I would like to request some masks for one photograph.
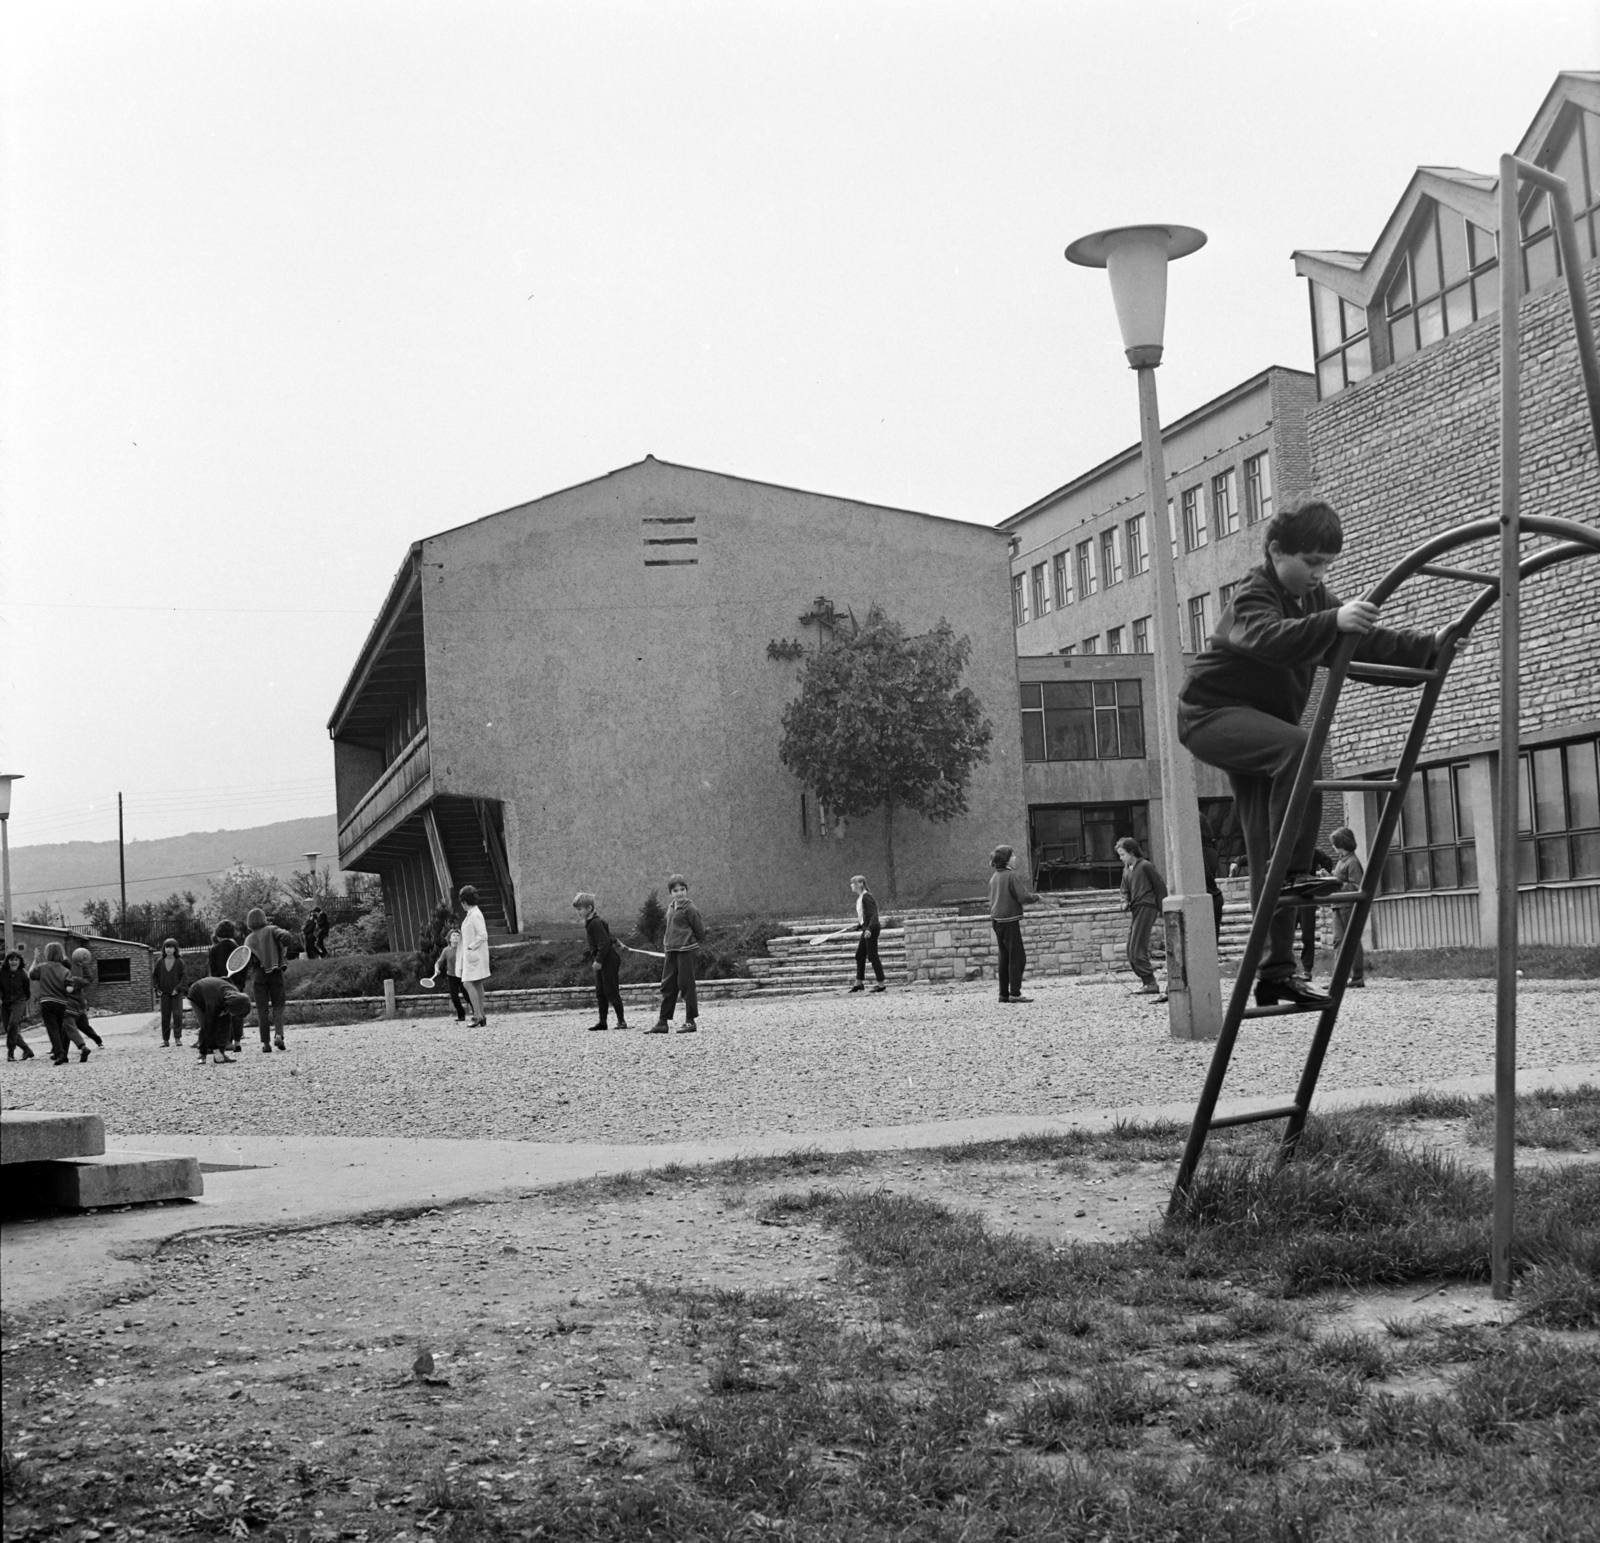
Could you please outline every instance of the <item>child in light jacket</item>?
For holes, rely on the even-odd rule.
[[[698,1007],[695,980],[696,954],[705,937],[705,926],[698,910],[689,899],[687,879],[679,873],[668,878],[669,901],[663,938],[664,953],[661,1002],[658,1020],[647,1033],[668,1033],[680,991],[685,1004],[686,1020],[679,1033],[697,1032]]]

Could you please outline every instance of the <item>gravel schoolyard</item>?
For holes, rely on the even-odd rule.
[[[587,1033],[588,1012],[501,1015],[482,1033],[440,1019],[289,1028],[289,1052],[261,1055],[251,1028],[237,1065],[201,1067],[192,1048],[165,1050],[151,1037],[113,1039],[87,1063],[54,1068],[45,1057],[7,1065],[1,1089],[6,1107],[98,1111],[110,1133],[396,1136],[626,1142],[731,1138],[776,1130],[817,1131],[991,1115],[1052,1113],[1193,1098],[1200,1088],[1211,1046],[1170,1040],[1164,1007],[1130,995],[1122,983],[1046,980],[1031,986],[1033,1003],[1001,1008],[984,985],[707,1004],[698,1036]],[[1324,1088],[1411,1083],[1493,1070],[1493,982],[1379,982],[1348,996],[1321,1080]],[[1600,983],[1587,981],[1525,981],[1519,1004],[1519,1062],[1525,1066],[1566,1064],[1600,1058]],[[1307,1016],[1247,1022],[1224,1093],[1231,1095],[1292,1092],[1315,1019]]]

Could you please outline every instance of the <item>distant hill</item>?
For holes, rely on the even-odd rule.
[[[238,860],[287,877],[293,870],[306,868],[305,852],[319,852],[318,867],[329,866],[337,876],[336,817],[332,815],[283,821],[241,830],[219,830],[125,844],[128,902],[160,899],[175,891],[193,890],[202,901],[208,896],[210,881]],[[18,917],[48,900],[65,913],[69,924],[80,921],[84,902],[103,895],[115,903],[119,896],[117,843],[113,841],[78,841],[11,848],[11,879],[14,910]]]

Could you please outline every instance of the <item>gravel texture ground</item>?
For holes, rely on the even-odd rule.
[[[192,1048],[164,1049],[150,1037],[114,1039],[86,1063],[53,1068],[46,1057],[7,1065],[0,1086],[6,1107],[98,1111],[110,1133],[396,1136],[616,1142],[731,1138],[776,1130],[821,1131],[992,1115],[1047,1114],[1193,1098],[1200,1088],[1212,1047],[1169,1039],[1165,1008],[1129,994],[1125,985],[1069,980],[1031,983],[1032,1003],[1001,1007],[981,985],[707,1005],[697,1036],[587,1033],[588,1014],[530,1014],[495,1018],[486,1032],[429,1019],[290,1029],[288,1053],[262,1056],[251,1035],[237,1065],[200,1067]],[[1323,1088],[1412,1083],[1493,1070],[1493,982],[1464,981],[1376,983],[1347,997],[1322,1076]],[[1522,1065],[1562,1065],[1600,1057],[1600,981],[1531,981],[1520,994],[1518,1058]],[[1224,1095],[1292,1093],[1315,1019],[1309,1016],[1247,1022]]]

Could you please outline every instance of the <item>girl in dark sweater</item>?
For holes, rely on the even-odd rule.
[[[23,1038],[23,1026],[31,994],[31,984],[22,954],[12,949],[0,963],[0,1019],[6,1024],[7,1060],[15,1059],[15,1051],[20,1049],[24,1060],[33,1058],[34,1053]]]
[[[162,1041],[164,1046],[174,1043],[180,1045],[183,1025],[185,968],[180,956],[176,939],[167,938],[162,945],[162,955],[152,969],[152,985],[160,1004]]]

